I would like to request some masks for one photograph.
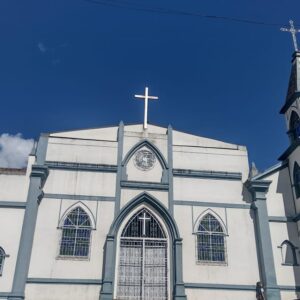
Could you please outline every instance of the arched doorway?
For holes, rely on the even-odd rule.
[[[119,237],[118,250],[118,257],[116,283],[117,283],[116,294],[116,299],[139,300],[167,300],[169,287],[168,264],[168,237],[166,231],[155,215],[150,209],[143,207],[136,212],[127,222],[123,228]]]

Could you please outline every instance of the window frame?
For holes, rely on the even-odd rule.
[[[286,240],[282,242],[280,246],[277,247],[280,249],[282,261],[281,265],[284,266],[299,266],[297,255],[297,251],[298,247],[294,246],[294,244],[288,240]],[[290,263],[286,262],[282,250],[284,245],[286,245],[286,247],[290,247],[291,250],[293,255],[293,263]]]
[[[60,226],[57,228],[61,229],[61,233],[59,242],[58,247],[58,252],[57,259],[66,260],[81,260],[85,261],[90,259],[91,248],[92,244],[92,233],[94,229],[93,222],[88,212],[80,205],[73,207],[65,214]],[[84,229],[85,229],[89,230],[88,245],[87,255],[75,255],[76,247],[78,243],[76,239],[78,236],[78,231]],[[74,237],[75,239],[73,251],[74,255],[62,254],[62,246],[64,235],[65,230],[69,230],[67,229],[75,229],[75,233]],[[82,212],[86,216],[89,223],[89,226],[83,226],[81,225],[87,221],[85,221],[81,224],[65,225],[66,221],[72,213],[77,210],[81,210],[81,214]]]
[[[226,231],[222,221],[215,214],[210,211],[205,213],[201,216],[196,224],[195,233],[194,231],[195,239],[195,249],[196,263],[200,265],[216,265],[227,266],[228,264],[227,246],[227,242],[226,238],[228,235]],[[205,235],[209,235],[211,238],[213,235],[218,236],[222,236],[223,238],[223,244],[224,256],[224,260],[200,260],[199,258],[200,254],[199,243],[199,237]],[[222,231],[218,231],[204,230],[203,231],[199,230],[201,223],[209,214],[212,218],[213,218],[218,222],[218,226],[220,227]],[[209,249],[211,252],[211,242],[210,245],[210,249]]]
[[[294,163],[293,174],[293,186],[295,191],[295,195],[297,199],[300,198],[300,167],[297,162]]]

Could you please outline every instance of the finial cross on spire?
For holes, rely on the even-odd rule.
[[[158,99],[158,97],[154,96],[149,96],[149,91],[148,87],[145,87],[145,95],[135,95],[135,98],[141,98],[145,100],[144,117],[144,129],[147,129],[148,112],[148,101],[149,99],[153,100],[154,99]]]
[[[292,36],[293,40],[293,44],[294,44],[295,51],[298,51],[298,47],[297,42],[296,34],[300,32],[300,30],[295,28],[294,26],[294,22],[291,20],[289,21],[290,25],[290,28],[282,28],[280,29],[281,31],[290,32]]]

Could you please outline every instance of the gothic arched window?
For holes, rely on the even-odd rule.
[[[297,198],[299,198],[300,196],[300,168],[297,162],[295,162],[294,167],[293,173],[293,177],[295,192]]]
[[[297,247],[294,246],[290,241],[286,240],[278,247],[281,249],[282,260],[282,264],[285,265],[294,265],[292,266],[298,265],[296,251]]]
[[[77,207],[70,212],[66,217],[63,223],[62,230],[62,234],[60,246],[59,256],[84,257],[88,257],[89,253],[90,245],[91,229],[91,221],[88,215],[81,207]]]
[[[5,258],[8,256],[5,254],[5,250],[4,252],[3,248],[0,247],[0,276],[2,275],[3,271],[4,264]]]
[[[220,263],[226,263],[225,242],[225,235],[222,227],[219,221],[212,214],[208,213],[201,219],[199,224],[198,229],[196,233],[197,239],[197,262]]]
[[[289,130],[290,134],[290,136],[292,140],[293,141],[300,137],[300,119],[298,115],[294,110],[291,115],[290,122]]]

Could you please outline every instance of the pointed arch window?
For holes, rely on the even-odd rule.
[[[300,119],[298,115],[294,110],[291,115],[290,121],[290,125],[289,129],[291,140],[293,141],[299,138],[300,136]]]
[[[196,231],[197,243],[197,261],[201,263],[226,263],[226,257],[225,236],[223,228],[219,221],[212,214],[208,213],[200,220],[197,232]]]
[[[297,257],[296,251],[297,247],[294,246],[293,243],[287,240],[286,240],[278,247],[281,249],[282,261],[282,265],[294,266],[298,266]]]
[[[62,235],[61,239],[59,255],[61,256],[74,257],[80,257],[84,258],[89,256],[90,245],[91,231],[92,230],[91,221],[88,215],[81,207],[77,207],[70,212],[66,217],[63,224],[62,229]]]
[[[5,253],[5,252],[3,248],[0,247],[0,276],[2,276],[3,272],[5,258],[9,256]]]
[[[300,196],[300,168],[297,162],[295,162],[294,167],[293,173],[293,177],[295,192],[297,198],[299,198]]]

